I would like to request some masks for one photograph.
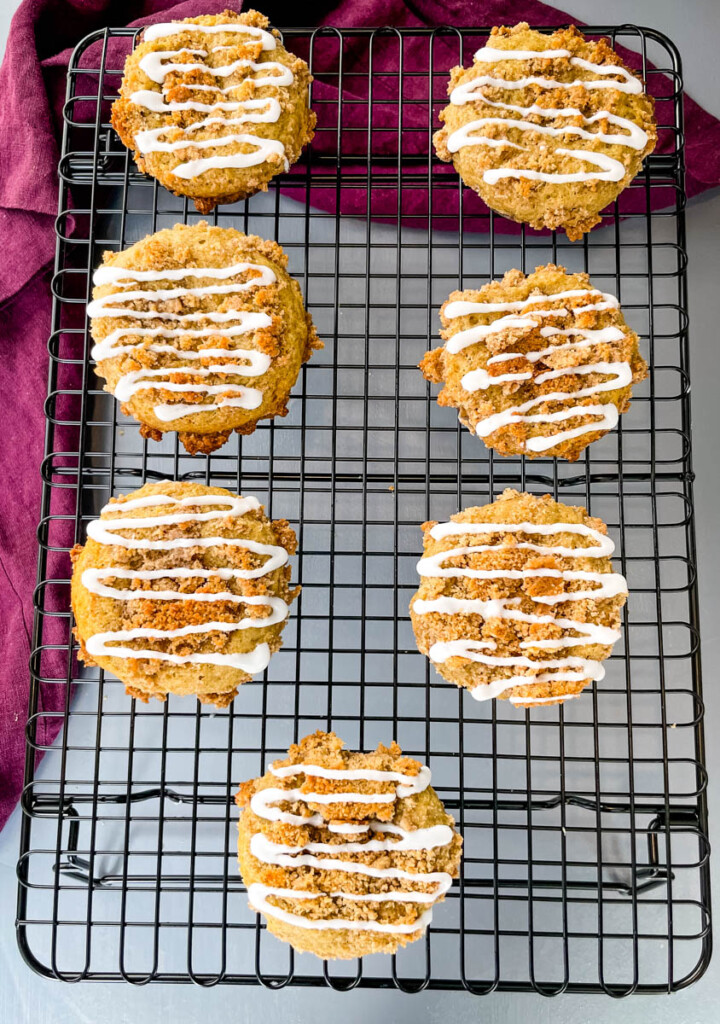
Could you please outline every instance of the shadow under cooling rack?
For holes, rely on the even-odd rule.
[[[268,193],[215,211],[213,222],[278,240],[326,345],[303,370],[286,419],[267,423],[208,457],[188,457],[172,435],[148,444],[94,376],[84,307],[104,249],[122,249],[154,230],[198,219],[186,204],[140,174],[108,124],[110,109],[135,32],[125,29],[97,33],[79,44],[70,63],[62,155],[39,559],[19,878],[18,937],[24,957],[39,973],[64,980],[109,980],[356,987],[574,992],[668,992],[701,976],[710,956],[710,906],[691,462],[680,60],[672,44],[657,32],[623,25],[585,30],[609,35],[655,95],[661,142],[641,173],[582,243],[528,230],[491,213],[433,154],[431,141],[452,65],[468,62],[488,30],[289,30],[287,45],[312,64],[317,137],[296,168],[274,180]],[[288,518],[300,537],[293,577],[304,586],[278,652],[263,679],[243,686],[232,707],[214,714],[188,697],[142,707],[111,676],[78,667],[70,629],[68,554],[109,496],[169,476],[256,493],[272,516]],[[393,957],[371,956],[361,964],[323,964],[274,940],[249,910],[235,861],[234,788],[315,728],[334,728],[350,747],[364,749],[393,738],[432,767],[434,785],[465,836],[462,876],[440,906],[425,937]],[[632,592],[605,680],[568,705],[529,714],[501,703],[477,704],[438,677],[416,650],[407,614],[421,543],[419,524],[491,500],[510,485],[582,505],[607,523]],[[451,290],[549,261],[590,274],[595,286],[618,295],[651,369],[617,430],[592,445],[577,463],[496,457],[439,405],[416,365],[437,337],[439,308]],[[43,693],[59,686],[65,695],[61,739],[48,750]]]

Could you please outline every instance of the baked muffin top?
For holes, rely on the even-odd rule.
[[[319,731],[290,748],[287,759],[275,762],[263,776],[241,785],[236,801],[244,809],[239,820],[239,859],[251,906],[266,916],[269,929],[296,948],[327,958],[349,958],[377,951],[394,952],[399,946],[421,937],[431,918],[431,907],[444,896],[458,870],[462,840],[431,786],[429,770],[391,743],[370,753],[348,752],[336,735]]]
[[[546,265],[527,276],[517,270],[509,271],[501,281],[494,281],[477,290],[452,293],[440,311],[445,345],[428,353],[419,365],[427,379],[445,385],[438,397],[439,404],[457,407],[461,421],[490,447],[504,455],[557,456],[574,462],[586,446],[612,429],[630,403],[632,385],[647,376],[647,367],[639,352],[637,335],[627,326],[615,297],[594,287],[586,273],[568,274],[562,266]]]
[[[95,272],[93,298],[87,309],[95,345],[91,354],[98,364],[98,373],[108,381],[107,389],[123,403],[123,409],[142,423],[144,435],[159,439],[164,431],[177,431],[188,452],[209,452],[222,445],[233,429],[249,433],[261,419],[286,413],[288,397],[301,365],[320,344],[310,318],[305,311],[299,286],[286,272],[287,258],[279,244],[201,222],[159,231],[119,253],[105,252],[103,265]]]
[[[525,23],[493,29],[488,44],[477,51],[471,68],[453,68],[449,87],[450,103],[439,116],[445,126],[433,138],[440,159],[453,162],[461,177],[496,211],[537,228],[564,228],[570,239],[578,238],[600,221],[600,213],[633,179],[657,141],[653,99],[644,92],[642,81],[619,58],[606,39],[590,42],[573,26],[550,34],[536,32]]]
[[[168,481],[147,484],[136,492],[110,502],[88,526],[88,542],[73,551],[72,603],[83,660],[114,672],[134,696],[164,698],[166,693],[195,694],[221,706],[236,696],[237,686],[265,669],[280,640],[296,591],[289,586],[289,556],[295,551],[296,537],[285,520],[269,522],[257,499],[198,484]]]
[[[449,522],[424,524],[424,555],[417,567],[422,581],[411,602],[411,617],[418,645],[445,679],[469,689],[476,700],[507,699],[516,706],[550,705],[578,695],[585,686],[604,677],[603,663],[619,636],[620,611],[627,597],[627,584],[622,575],[614,572],[610,558],[615,547],[602,520],[588,516],[584,508],[555,502],[548,494],[540,497],[508,489],[494,502],[457,513]]]
[[[297,160],[303,146],[312,139],[315,116],[308,110],[308,87],[311,79],[306,63],[286,50],[277,33],[268,30],[268,19],[252,9],[239,15],[229,10],[221,14],[153,25],[143,30],[141,40],[126,62],[120,94],[112,109],[112,123],[124,143],[133,150],[139,168],[157,178],[174,193],[191,196],[200,212],[206,213],[222,202],[233,202],[267,187],[268,180]]]

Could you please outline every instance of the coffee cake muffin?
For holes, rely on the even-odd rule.
[[[122,402],[122,411],[140,422],[142,435],[159,441],[165,432],[174,431],[189,453],[209,453],[223,445],[233,430],[243,434],[253,432],[259,420],[287,414],[287,401],[302,364],[320,344],[309,315],[305,311],[299,285],[286,273],[287,257],[276,243],[203,222],[162,230],[118,253],[105,252],[103,265],[95,272],[93,298],[88,307],[98,374],[107,381],[106,389]]]
[[[605,39],[588,42],[574,25],[549,35],[532,30],[524,23],[511,27],[493,28],[488,45],[475,52],[473,67],[452,69],[449,87],[450,103],[439,116],[444,125],[433,138],[439,159],[453,163],[464,183],[477,192],[490,208],[515,221],[524,222],[535,228],[563,228],[570,239],[578,239],[601,220],[600,212],[633,180],[658,141],[653,99],[644,92],[642,80],[627,68]]]
[[[445,384],[437,403],[458,408],[460,421],[492,448],[504,455],[557,456],[574,462],[588,445],[612,429],[629,406],[633,385],[647,377],[647,366],[639,352],[637,335],[627,326],[616,298],[593,287],[586,273],[567,274],[562,266],[546,265],[528,276],[517,270],[509,271],[501,281],[493,281],[477,291],[453,292],[440,310],[444,346],[427,353],[419,367],[429,381]]]
[[[127,693],[146,702],[151,696],[164,700],[167,694],[196,695],[200,701],[226,707],[237,694],[237,687],[265,669],[273,652],[281,647],[281,635],[297,590],[290,587],[289,557],[296,550],[296,537],[285,520],[269,521],[256,497],[239,497],[226,490],[197,484],[166,481],[148,484],[132,494],[112,500],[88,526],[86,544],[73,549],[72,605],[81,660],[109,671],[125,683]]]
[[[443,678],[469,690],[477,701],[500,698],[520,707],[549,706],[578,696],[585,687],[604,677],[603,663],[619,636],[620,612],[628,594],[624,576],[613,572],[610,557],[615,548],[602,521],[588,516],[585,508],[558,503],[548,495],[538,497],[508,489],[492,504],[467,509],[451,517],[450,523],[424,523],[424,556],[418,564],[421,583],[409,606],[417,644]]]
[[[422,936],[431,920],[433,906],[442,900],[459,870],[462,840],[430,783],[430,770],[403,753],[395,743],[370,753],[348,752],[335,734],[316,732],[290,748],[287,759],[275,762],[262,777],[242,784],[235,800],[241,808],[238,848],[241,873],[252,908],[265,917],[269,931],[301,952],[310,952],[324,959],[349,959],[376,952],[391,953]]]
[[[235,202],[267,189],[269,181],[296,161],[313,136],[315,116],[308,108],[308,89],[311,78],[306,63],[284,49],[277,33],[268,31],[268,19],[253,9],[239,15],[229,10],[219,14],[154,25],[144,29],[138,46],[127,59],[119,97],[113,105],[111,122],[124,144],[132,150],[138,169],[156,178],[174,194],[191,197],[200,213],[208,213],[218,204]]]

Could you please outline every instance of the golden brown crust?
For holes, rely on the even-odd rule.
[[[209,214],[218,204],[238,202],[268,187],[268,182],[288,164],[296,163],[304,146],[312,140],[316,118],[308,107],[308,91],[311,78],[306,62],[285,50],[277,33],[275,49],[262,50],[262,41],[253,35],[242,36],[235,32],[206,34],[195,31],[172,37],[140,42],[126,61],[120,93],[112,108],[111,122],[124,144],[132,150],[138,169],[158,179],[171,193],[192,198],[199,212]],[[242,141],[219,147],[200,147],[191,145],[217,138],[217,124],[192,131],[186,147],[170,152],[156,151],[141,153],[136,139],[139,132],[166,128],[161,141],[175,143],[188,137],[181,129],[222,114],[226,119],[238,118],[238,112],[180,110],[154,112],[130,99],[137,91],[154,91],[167,102],[194,103],[229,102],[227,93],[194,90],[194,86],[221,88],[235,87],[229,101],[268,99],[280,101],[280,113],[276,122],[247,122],[230,126],[235,133],[277,140],[284,145],[284,156],[272,151],[263,163],[238,168],[224,167],[211,168],[188,179],[174,173],[181,164],[201,158],[253,151],[254,146]],[[255,70],[243,65],[218,79],[208,70],[248,60],[257,63],[272,62],[290,69],[294,79],[289,85],[257,84]],[[146,74],[139,62],[150,53],[183,50],[186,55],[175,58],[178,63],[193,63],[193,69],[169,72],[161,84]],[[268,19],[253,9],[240,14],[227,10],[220,14],[185,19],[176,24],[200,25],[241,24],[267,30]],[[204,50],[206,55],[198,54],[193,50]]]
[[[629,408],[633,385],[647,377],[647,366],[638,349],[638,336],[628,327],[619,307],[601,308],[607,304],[602,295],[570,296],[557,301],[538,298],[534,305],[514,315],[506,310],[482,312],[449,318],[445,315],[450,302],[517,303],[533,297],[594,288],[587,273],[567,274],[564,268],[549,264],[527,276],[518,270],[509,271],[501,281],[492,281],[481,289],[452,293],[440,312],[443,338],[446,343],[460,332],[509,317],[508,325],[454,353],[444,346],[427,353],[419,367],[430,382],[445,384],[438,396],[438,404],[457,408],[461,421],[474,433],[483,419],[546,395],[561,393],[569,395],[614,380],[612,372],[578,373],[547,377],[548,373],[590,364],[628,364],[632,378],[627,385],[574,398],[541,402],[526,411],[531,416],[567,412],[571,406],[591,409],[611,402],[621,414]],[[574,462],[588,445],[608,433],[597,413],[580,411],[577,416],[552,422],[516,421],[501,425],[482,438],[485,445],[505,455],[554,456]],[[514,374],[530,374],[531,378],[502,382],[469,390],[467,374],[485,373],[492,379]],[[532,446],[563,432],[585,428],[599,422],[601,428],[584,432],[537,451]],[[597,343],[591,336],[560,334],[547,336],[548,329],[590,331],[613,330]],[[531,316],[532,309],[558,309],[557,314],[523,322],[517,319],[520,315]],[[539,359],[533,354],[553,347],[551,351]],[[518,353],[515,359],[504,359],[508,353]],[[586,307],[597,303],[597,310]]]
[[[231,431],[230,430],[215,433],[203,434],[195,434],[184,431],[178,432],[178,439],[183,446],[190,455],[201,454],[210,454],[224,445],[228,439]],[[257,424],[252,423],[252,430]]]
[[[609,657],[613,645],[594,641],[558,647],[553,644],[560,639],[578,639],[583,633],[546,621],[531,622],[472,612],[450,614],[434,610],[421,612],[415,602],[447,597],[461,600],[510,601],[512,612],[572,620],[617,631],[626,595],[539,604],[537,598],[586,590],[595,585],[582,579],[570,580],[551,575],[560,571],[610,573],[613,567],[609,557],[566,556],[559,553],[547,555],[519,547],[520,542],[579,550],[594,543],[576,533],[559,532],[546,537],[520,531],[503,534],[483,533],[453,534],[437,540],[430,533],[435,523],[424,523],[424,558],[461,546],[493,545],[492,550],[452,556],[450,566],[478,570],[551,570],[550,576],[479,578],[468,576],[422,576],[419,588],[410,603],[411,620],[419,650],[429,656],[433,644],[461,639],[492,645],[487,652],[500,658],[524,656],[535,662],[573,657],[599,662]],[[593,681],[588,676],[572,681],[533,681],[542,669],[481,663],[459,655],[433,664],[441,677],[470,690],[519,676],[528,678],[527,684],[516,684],[496,695],[523,708],[540,699],[540,707],[550,706],[580,692]],[[508,489],[494,503],[467,509],[450,517],[453,523],[485,523],[582,524],[606,536],[607,528],[601,520],[588,516],[585,508],[557,503],[548,494],[540,497]]]
[[[156,388],[137,391],[122,403],[122,411],[140,422],[142,437],[160,441],[164,433],[178,431],[179,439],[189,453],[209,454],[224,444],[233,430],[250,434],[260,420],[286,413],[289,394],[296,381],[301,364],[322,344],[304,307],[299,284],[286,272],[287,257],[278,243],[200,222],[191,226],[180,225],[157,232],[121,252],[104,254],[103,266],[161,273],[192,267],[223,268],[242,262],[271,269],[275,282],[228,293],[195,295],[188,291],[178,298],[123,300],[123,307],[144,313],[157,311],[157,317],[92,316],[91,332],[98,346],[118,331],[126,332],[119,347],[132,346],[130,351],[98,355],[97,373],[107,381],[106,390],[114,393],[128,374],[148,370],[158,378],[158,369],[169,368],[165,379],[182,385],[202,383],[240,385],[262,391],[261,404],[255,408],[216,405],[225,395],[163,389],[160,379]],[[216,325],[219,329],[234,325],[226,320],[235,311],[240,315],[263,313],[270,326],[260,327],[234,338],[221,333],[198,338],[188,334],[166,339],[133,333],[133,329],[178,328],[177,314],[192,317],[191,329],[208,330],[217,322],[212,317],[227,318]],[[190,359],[152,347],[159,340],[188,351],[221,349],[228,352],[222,363],[237,362],[238,373],[206,372],[218,363],[217,355]],[[242,373],[248,362],[233,349],[254,350],[269,358],[269,367],[260,377]],[[197,404],[199,411],[170,420],[158,418],[157,405],[179,405]],[[127,289],[116,283],[102,283],[93,289],[95,301],[118,295],[118,303]],[[144,292],[176,288],[184,283],[159,279],[136,284]],[[259,272],[250,269],[220,283],[248,285]],[[219,284],[213,278],[193,278],[192,287]],[[203,370],[206,376],[198,378],[195,369]]]
[[[483,86],[481,96],[463,104],[450,104],[439,114],[444,126],[433,137],[439,159],[453,163],[463,182],[478,193],[488,206],[512,220],[528,223],[533,229],[562,228],[573,241],[601,221],[600,213],[637,175],[646,156],[654,149],[657,139],[653,99],[644,93],[634,94],[608,88],[588,89],[581,82],[598,78],[598,73],[572,64],[568,56],[549,59],[476,61],[470,68],[452,68],[448,93],[482,75],[498,79],[541,78],[580,83],[569,89],[548,88],[535,82],[517,90],[489,83]],[[522,23],[512,27],[493,28],[487,45],[494,49],[539,50],[562,49],[579,58],[599,65],[616,65],[632,73],[604,39],[591,43],[573,26],[551,34],[539,33]],[[556,174],[587,172],[590,166],[557,150],[582,149],[620,162],[626,170],[620,181],[594,180],[565,183],[536,181],[527,178],[503,177],[493,184],[484,180],[486,171],[510,167]],[[513,119],[520,119],[542,127],[567,127],[604,134],[629,134],[606,119],[587,121],[602,110],[635,123],[648,135],[642,150],[568,133],[558,136],[510,128]],[[502,117],[504,123],[486,123],[474,135],[506,140],[515,146],[466,145],[452,153],[447,145],[451,135],[475,120]],[[572,108],[581,115],[552,116],[508,110],[502,104],[524,107]]]
[[[141,437],[148,440],[161,441],[164,433],[158,428],[152,427],[147,424],[141,422],[139,432]],[[121,404],[121,411],[123,415],[130,416],[132,415],[129,408],[126,404]]]
[[[170,663],[156,659],[90,655],[87,648],[88,639],[100,633],[147,628],[171,630],[207,622],[235,622],[244,617],[257,618],[257,627],[225,632],[198,632],[176,638],[123,640],[123,646],[162,651],[182,657],[199,653],[226,654],[248,653],[265,642],[273,653],[280,647],[285,620],[264,627],[262,622],[269,612],[268,605],[232,600],[153,599],[152,592],[173,590],[181,594],[231,593],[246,598],[279,597],[289,605],[300,590],[290,586],[290,567],[286,564],[258,577],[168,577],[129,580],[110,576],[101,581],[115,590],[131,589],[138,597],[128,601],[91,592],[82,581],[84,571],[113,568],[132,571],[186,569],[194,570],[255,569],[264,564],[265,556],[240,545],[191,546],[162,550],[129,548],[88,539],[85,545],[73,548],[72,604],[81,661],[110,671],[125,683],[127,693],[144,701],[152,696],[163,701],[168,693],[197,696],[203,702],[225,707],[237,695],[237,686],[253,676],[229,664]],[[157,541],[180,537],[188,539],[218,536],[283,547],[293,555],[297,539],[286,520],[269,521],[261,508],[211,521],[190,521],[122,531],[122,536]],[[168,514],[168,504],[123,510],[123,504],[132,499],[164,495],[178,499],[211,496],[234,497],[229,491],[197,484],[165,481],[146,485],[139,490],[111,502],[111,510],[101,516],[102,522],[114,519],[119,511],[130,519]],[[228,505],[188,505],[188,512],[221,510]]]
[[[336,844],[394,837],[396,833],[369,829],[370,820],[410,832],[441,825],[453,830],[449,842],[429,849],[394,851],[341,851],[342,860],[378,868],[396,868],[413,874],[443,872],[455,878],[458,874],[462,839],[454,830],[454,823],[431,787],[392,802],[364,804],[342,800],[343,791],[377,796],[395,794],[396,782],[328,779],[301,773],[281,778],[269,773],[241,784],[235,801],[242,809],[239,821],[238,850],[241,874],[247,888],[257,884],[314,893],[313,899],[269,897],[271,905],[311,922],[326,919],[410,926],[407,934],[368,930],[307,928],[266,914],[268,930],[297,950],[312,953],[324,959],[349,959],[375,952],[392,952],[423,935],[423,928],[411,929],[431,904],[391,899],[391,892],[433,892],[436,883],[378,877],[354,871],[308,865],[284,866],[258,859],[250,848],[253,837],[259,834],[269,842],[297,848],[310,843]],[[275,768],[298,763],[342,770],[373,769],[417,777],[421,763],[403,755],[396,743],[369,753],[348,752],[336,735],[318,731],[290,748],[288,758],[274,763]],[[298,789],[304,793],[338,794],[338,802],[318,803],[297,799],[279,803],[282,809],[307,818],[309,812],[321,817],[323,825],[288,824],[258,816],[250,806],[253,795],[269,788]],[[349,836],[328,829],[327,824],[368,825],[367,832]],[[370,894],[387,894],[387,898],[377,900],[337,898],[338,891],[360,897]]]

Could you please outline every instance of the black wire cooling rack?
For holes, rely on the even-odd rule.
[[[710,905],[690,441],[680,60],[673,45],[658,32],[626,26],[588,30],[631,48],[656,100],[661,144],[634,183],[581,243],[521,229],[494,215],[431,152],[451,66],[468,62],[488,30],[290,30],[287,45],[312,63],[318,132],[311,151],[265,195],[215,211],[214,221],[281,242],[326,346],[303,370],[288,415],[206,457],[187,457],[170,436],[147,444],[93,375],[84,307],[102,250],[123,248],[150,232],[198,217],[186,204],[140,174],[109,126],[109,111],[134,34],[126,29],[97,32],[78,45],[70,64],[64,120],[38,580],[19,879],[18,932],[21,952],[35,971],[66,981],[109,980],[356,987],[539,991],[665,992],[688,985],[702,975],[710,957]],[[70,639],[68,550],[109,497],[162,477],[193,479],[260,496],[271,515],[287,517],[300,535],[294,574],[304,588],[266,677],[243,687],[232,708],[214,713],[187,697],[145,707],[125,696],[122,685],[97,670],[79,670]],[[248,908],[235,861],[234,788],[317,727],[334,729],[355,749],[394,739],[432,766],[435,785],[465,836],[463,872],[425,937],[397,955],[325,966],[270,937]],[[504,702],[477,703],[440,679],[416,651],[406,613],[421,545],[419,524],[492,499],[509,485],[584,505],[607,522],[631,590],[622,633],[604,681],[567,706],[525,713]],[[495,457],[436,403],[415,364],[437,342],[438,308],[451,290],[550,261],[590,273],[595,285],[618,295],[652,369],[617,430],[587,449],[579,463]],[[41,741],[48,718],[41,695],[56,686],[65,692],[62,736],[50,750]]]

